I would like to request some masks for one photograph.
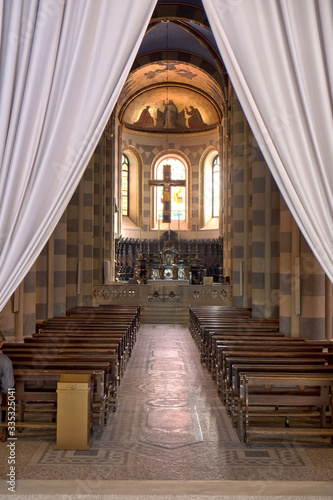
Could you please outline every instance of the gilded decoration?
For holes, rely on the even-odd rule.
[[[167,61],[165,60],[143,66],[132,72],[128,78],[122,90],[118,100],[118,104],[120,108],[127,105],[125,103],[129,101],[133,95],[140,93],[143,88],[150,88],[162,85],[171,82],[179,86],[194,86],[206,94],[216,105],[218,109],[221,109],[223,104],[223,97],[221,94],[221,89],[213,77],[198,67],[189,63],[174,61]],[[142,110],[146,107],[142,105]]]
[[[192,89],[172,86],[162,86],[156,88],[150,89],[140,94],[133,99],[126,108],[122,118],[122,123],[127,127],[132,129],[155,132],[179,133],[201,131],[215,128],[219,123],[220,119],[215,107],[205,96]]]

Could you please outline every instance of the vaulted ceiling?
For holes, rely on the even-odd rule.
[[[227,94],[227,87],[228,77],[208,22],[201,0],[158,0],[157,4],[129,76],[118,100],[119,119],[126,124],[132,125],[138,122],[140,114],[147,105],[152,113],[155,108],[155,116],[159,111],[157,99],[167,102],[171,95],[177,106],[185,109],[189,104],[200,103],[200,110],[204,122],[207,126],[215,124],[220,120],[222,105]]]

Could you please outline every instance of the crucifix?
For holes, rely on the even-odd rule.
[[[176,186],[186,186],[186,180],[175,179],[171,179],[171,165],[167,164],[163,164],[163,180],[148,180],[148,186],[163,186],[163,223],[171,223],[171,187]]]

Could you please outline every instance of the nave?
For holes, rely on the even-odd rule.
[[[287,481],[290,485],[295,481],[316,481],[316,495],[320,492],[319,483],[333,480],[333,448],[325,442],[311,443],[280,442],[272,444],[253,442],[249,448],[241,443],[217,394],[216,387],[208,372],[200,363],[199,353],[187,327],[179,325],[166,325],[142,324],[133,353],[119,388],[117,412],[112,414],[101,438],[93,440],[89,451],[54,450],[55,434],[49,431],[24,430],[18,437],[16,466],[18,486],[22,480],[32,480],[46,484],[55,480],[75,481],[77,490],[84,489],[85,481],[97,481],[100,487],[104,481],[200,481],[204,482],[217,481]],[[1,462],[1,478],[6,476],[6,463]],[[0,443],[3,452],[7,443]]]

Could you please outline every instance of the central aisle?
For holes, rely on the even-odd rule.
[[[212,478],[212,471],[216,468],[215,474],[221,466],[218,448],[220,442],[229,442],[239,446],[239,441],[233,429],[226,425],[222,417],[223,407],[217,396],[216,388],[205,368],[200,365],[198,351],[187,327],[178,325],[151,325],[145,324],[141,329],[135,349],[119,391],[119,410],[114,422],[107,430],[127,465],[130,460],[129,478],[156,479],[201,479]]]

